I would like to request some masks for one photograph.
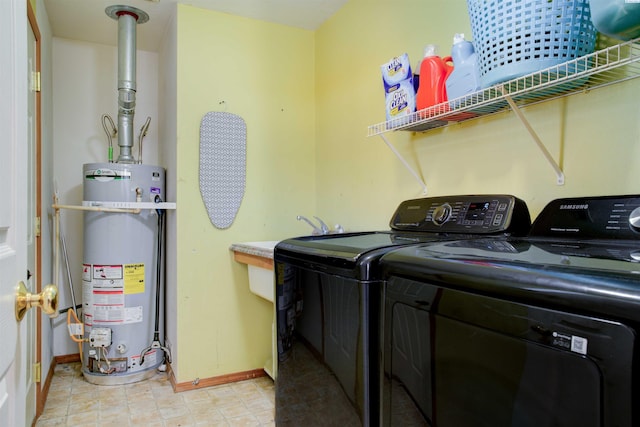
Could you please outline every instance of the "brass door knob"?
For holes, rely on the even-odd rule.
[[[20,281],[16,292],[15,313],[17,321],[21,321],[29,308],[36,306],[41,308],[45,314],[49,315],[52,318],[57,317],[58,313],[58,289],[56,285],[52,284],[45,286],[41,293],[37,294],[29,293],[23,281]]]

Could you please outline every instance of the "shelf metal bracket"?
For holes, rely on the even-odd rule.
[[[565,175],[545,146],[520,109],[510,96],[505,92],[503,87],[501,85],[500,89],[502,92],[505,99],[513,111],[527,130],[547,160],[554,170],[557,178],[557,185],[564,185]]]
[[[408,163],[404,158],[387,139],[384,134],[380,134],[380,136],[385,143],[403,164],[409,171],[422,187],[422,191],[423,195],[427,195],[427,187],[424,181],[420,176]]]

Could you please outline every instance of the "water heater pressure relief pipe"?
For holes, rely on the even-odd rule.
[[[162,271],[161,267],[163,252],[163,246],[164,226],[165,222],[163,209],[158,209],[156,210],[158,217],[157,223],[158,229],[157,235],[156,258],[156,279],[155,302],[155,317],[154,332],[151,345],[141,351],[139,363],[141,367],[144,363],[146,355],[152,352],[152,350],[161,349],[164,353],[166,362],[171,364],[171,355],[170,350],[161,343],[160,338],[160,323],[159,325],[160,315],[161,287],[161,277]],[[155,203],[162,203],[162,198],[157,194],[155,197]]]
[[[114,5],[106,8],[105,13],[110,17],[118,21],[118,134],[118,144],[120,150],[117,163],[137,163],[132,154],[133,140],[133,122],[135,110],[136,90],[136,25],[147,22],[149,18],[147,13],[134,7],[122,5]]]

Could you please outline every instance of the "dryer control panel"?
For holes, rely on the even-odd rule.
[[[613,239],[620,240],[631,239],[636,240],[640,238],[640,195],[625,195],[623,196],[606,196],[556,199],[547,204],[534,223],[530,232],[531,237],[547,237],[577,239]]]
[[[460,196],[452,196],[434,197],[408,200],[401,203],[389,223],[392,229],[401,231],[473,234],[488,234],[507,233],[519,235],[526,235],[531,224],[529,212],[525,202],[513,196],[507,195],[464,195]]]

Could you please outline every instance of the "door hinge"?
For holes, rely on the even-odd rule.
[[[41,74],[39,71],[36,71],[32,72],[32,90],[35,92],[40,92],[41,90]]]
[[[33,365],[33,372],[34,382],[36,383],[40,383],[41,381],[41,363],[39,362],[34,364]]]
[[[35,228],[34,232],[36,237],[40,237],[41,235],[41,219],[39,216],[35,218]]]

